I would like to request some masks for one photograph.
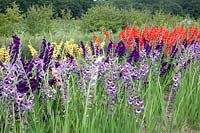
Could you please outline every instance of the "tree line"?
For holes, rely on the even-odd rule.
[[[66,10],[71,11],[73,17],[75,18],[79,18],[90,8],[94,6],[104,4],[108,4],[117,7],[121,9],[129,10],[133,8],[139,10],[147,10],[153,14],[154,13],[158,11],[162,11],[165,13],[174,15],[187,16],[194,17],[192,18],[198,19],[200,16],[200,0],[148,0],[30,0],[32,1],[24,0],[0,0],[0,13],[4,13],[6,9],[6,8],[10,6],[10,2],[11,3],[15,1],[19,6],[21,12],[26,12],[30,6],[35,5],[50,5],[54,8],[55,12],[58,16],[61,16],[61,10]]]

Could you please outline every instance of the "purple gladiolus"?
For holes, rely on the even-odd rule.
[[[86,58],[86,50],[85,45],[81,40],[81,46],[84,58]]]
[[[133,52],[133,56],[134,60],[135,63],[139,61],[140,57],[139,50],[135,47]]]
[[[93,42],[91,40],[90,46],[92,53],[92,55],[95,55],[95,48]]]
[[[132,62],[132,60],[134,56],[134,52],[133,50],[128,58],[127,62],[131,64]]]
[[[49,42],[48,41],[48,46],[44,54],[43,64],[44,62],[43,66],[44,64],[43,68],[46,72],[47,65],[51,62],[50,61],[52,58],[54,49],[52,44]]]
[[[177,52],[178,52],[178,47],[177,49],[175,44],[172,48],[170,57],[173,58],[174,58]]]
[[[111,40],[110,43],[109,43],[107,48],[106,51],[106,52],[107,57],[110,53],[113,46],[113,42]]]
[[[60,66],[61,65],[59,61],[57,61],[56,60],[55,65],[56,68]]]
[[[26,81],[24,80],[20,81],[17,85],[16,84],[18,92],[23,93],[27,92],[29,89],[29,88]]]
[[[3,67],[3,64],[0,60],[0,67]]]
[[[147,45],[147,42],[145,38],[144,39],[144,48],[145,50],[147,55],[149,55],[151,51],[151,45],[150,47],[148,43]]]
[[[19,53],[21,48],[20,38],[16,35],[13,36],[13,41],[10,45],[9,48],[10,46],[10,52],[9,50],[10,58],[10,63],[13,64],[16,62],[17,58],[21,58],[20,57]]]
[[[126,48],[124,43],[122,42],[124,41],[120,41],[118,44],[117,49],[116,47],[115,53],[118,53],[118,55],[120,58],[124,56],[126,53]]]
[[[96,46],[96,56],[98,56],[102,54],[103,53],[103,49],[99,46]]]
[[[167,69],[165,68],[163,68],[160,73],[161,78],[167,71]]]
[[[172,88],[171,93],[169,97],[168,105],[167,109],[167,113],[168,121],[170,122],[171,121],[172,113],[172,109],[174,102],[177,90],[180,83],[181,74],[179,71],[173,78],[174,83]]]
[[[31,79],[30,82],[31,87],[32,91],[34,91],[38,88],[39,84],[39,83],[37,79]]]
[[[168,63],[169,62],[164,62],[161,64],[162,68],[166,66]]]
[[[44,37],[42,44],[42,50],[39,55],[39,58],[42,59],[44,58],[44,55],[46,50],[47,44],[46,43],[46,39]]]
[[[66,58],[70,60],[70,64],[73,60],[75,58],[73,56],[69,54],[69,52],[66,53]]]
[[[163,41],[160,41],[162,42],[158,45],[157,45],[155,49],[160,53],[162,52],[163,46]]]
[[[139,48],[139,38],[135,38],[136,47]]]

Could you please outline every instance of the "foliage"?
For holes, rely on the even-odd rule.
[[[60,9],[69,10],[71,11],[72,15],[74,18],[78,18],[82,16],[82,14],[84,14],[87,9],[91,7],[93,4],[93,0],[59,0],[52,2],[52,3],[55,8],[55,9],[57,13]]]
[[[126,26],[126,24],[131,22],[130,15],[127,11],[120,10],[114,7],[107,5],[101,5],[103,6],[98,6],[90,8],[82,18],[83,23],[82,28],[90,32],[93,31],[100,31],[104,29],[105,28],[107,28],[113,31],[114,32],[118,31],[121,27],[123,27],[122,28]]]
[[[191,1],[185,0],[53,0],[55,1],[49,0],[33,0],[29,1],[23,0],[1,0],[0,3],[0,12],[5,13],[6,9],[9,5],[11,3],[15,1],[19,6],[21,11],[25,12],[33,5],[44,5],[46,6],[51,5],[53,6],[55,10],[55,14],[61,15],[60,13],[60,9],[65,10],[71,10],[73,18],[78,18],[82,16],[88,9],[94,6],[104,4],[108,4],[108,3],[120,9],[129,10],[133,8],[137,10],[149,10],[149,12],[154,13],[162,10],[166,13],[169,13],[173,15],[187,16],[188,15],[193,18],[198,19],[200,16],[200,8],[199,10],[200,5],[200,1],[198,0],[189,0]]]
[[[156,25],[171,26],[173,27],[179,24],[183,19],[183,17],[179,16],[175,16],[168,14],[167,15],[164,11],[160,11],[153,13],[155,14],[151,14],[148,10],[140,11],[133,9],[133,8],[128,11],[124,10],[121,10],[115,7],[106,5],[100,5],[102,6],[97,6],[90,9],[84,15],[82,19],[83,24],[82,25],[82,29],[90,32],[97,31],[102,31],[106,29],[113,31],[114,33],[120,29],[124,29],[127,24],[131,24],[132,25],[134,24],[140,27],[144,27],[146,24],[149,25]],[[192,21],[194,21],[192,19],[188,18]]]
[[[3,35],[9,36],[11,35],[19,29],[19,25],[22,20],[23,20],[23,16],[20,13],[20,11],[18,6],[15,2],[11,4],[11,7],[7,8],[5,12],[5,14],[0,13],[0,36],[5,36]]]
[[[189,0],[191,1],[185,0],[106,0],[102,2],[105,3],[110,3],[115,6],[121,9],[129,9],[133,8],[137,10],[148,10],[153,14],[156,12],[163,11],[168,14],[183,16],[187,16],[188,15],[193,18],[198,19],[200,16],[199,14],[200,10],[198,7],[200,7],[200,1],[198,0]]]
[[[72,14],[70,10],[67,10],[61,9],[59,15],[60,13],[61,18],[64,20],[68,20],[72,19]]]
[[[52,30],[52,22],[51,17],[52,17],[54,12],[52,7],[50,6],[33,6],[29,8],[26,14],[25,23],[24,21],[25,29],[26,31],[33,35],[37,33],[42,33],[47,32]]]

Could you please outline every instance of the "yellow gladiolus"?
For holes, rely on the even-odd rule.
[[[57,58],[61,57],[62,48],[63,42],[59,43],[60,44],[53,42],[55,43],[52,43],[54,47],[53,58]]]
[[[9,54],[9,49],[1,48],[0,49],[0,61],[4,63],[7,63],[8,62],[10,57]]]
[[[32,56],[35,57],[38,55],[38,51],[34,48],[33,47],[30,43],[28,46],[28,47],[30,51]]]
[[[79,49],[78,44],[76,44],[74,39],[71,38],[69,41],[64,44],[65,50],[67,52],[73,56],[75,57],[78,53],[79,55]]]

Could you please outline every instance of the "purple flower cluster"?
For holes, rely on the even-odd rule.
[[[151,65],[154,66],[159,57],[160,53],[161,52],[157,49],[155,49],[152,54],[151,52],[150,55]]]
[[[13,64],[19,59],[20,59],[21,55],[20,56],[21,45],[20,38],[16,35],[13,36],[13,41],[9,46],[9,51],[10,59],[10,63]]]
[[[172,50],[170,55],[171,59],[172,57],[173,59],[178,51],[178,49],[175,44],[172,48]]]
[[[117,93],[118,89],[113,80],[111,79],[107,79],[105,82],[106,89],[106,93],[110,98],[109,97],[110,101],[110,106],[111,106],[110,110],[113,111],[114,109],[114,107],[116,103],[115,104],[117,97]]]
[[[167,62],[162,62],[161,64],[161,68],[160,75],[161,77],[165,75],[163,74],[166,74],[168,70],[169,71],[171,67],[171,64]]]
[[[173,81],[174,81],[171,93],[169,97],[168,105],[167,110],[167,115],[169,122],[172,116],[172,110],[174,102],[178,87],[180,83],[181,73],[180,72],[178,73],[173,77]]]
[[[44,89],[42,90],[44,94],[47,98],[51,98],[55,99],[56,90],[51,87],[52,86],[47,86],[46,88],[42,88]]]
[[[139,114],[143,112],[144,110],[144,100],[139,96],[132,95],[129,97],[128,104],[132,105],[133,108],[136,114]]]
[[[135,67],[130,64],[125,62],[125,64],[118,63],[118,61],[116,57],[111,57],[109,56],[105,58],[98,57],[96,61],[93,62],[89,62],[92,64],[88,65],[83,65],[82,72],[81,71],[82,78],[79,79],[79,84],[87,98],[89,98],[89,102],[90,104],[94,103],[92,102],[94,97],[95,89],[94,89],[99,79],[101,82],[103,79],[105,86],[105,92],[106,96],[109,96],[109,103],[111,111],[113,111],[117,100],[118,99],[117,95],[118,91],[118,86],[123,83],[125,88],[124,87],[127,97],[128,98],[133,92],[137,91],[133,89],[134,84],[134,80],[139,82],[139,79],[143,78],[144,80],[146,76],[147,76],[149,67],[146,63],[141,63],[141,65],[139,68]],[[120,97],[124,95],[124,93],[119,95],[121,95]],[[137,108],[136,112],[139,111]]]
[[[109,56],[111,51],[113,47],[113,42],[111,40],[107,47],[106,51],[106,55]]]
[[[193,42],[193,43],[188,46],[188,54],[190,54],[186,56],[189,56],[190,60],[194,61],[193,60],[196,58],[200,61],[200,43],[196,41]],[[185,53],[186,55],[186,52]],[[188,61],[187,62],[188,64]]]
[[[151,52],[152,46],[150,46],[147,42],[145,38],[144,39],[144,49],[146,53],[146,55],[149,55]]]
[[[86,58],[87,51],[84,43],[81,41],[81,46],[83,54],[83,57]]]
[[[133,59],[134,59],[134,63],[138,62],[140,58],[140,55],[139,50],[136,46],[130,55],[127,61],[127,62],[131,64]]]
[[[4,65],[3,66],[1,76],[4,78],[0,80],[1,87],[0,88],[0,92],[1,96],[0,97],[4,102],[5,103],[7,103],[8,107],[14,109],[15,112],[17,112],[29,109],[33,106],[34,100],[35,90],[39,87],[40,83],[42,85],[44,81],[43,81],[46,74],[47,65],[50,63],[51,58],[53,54],[53,48],[51,44],[46,45],[46,41],[44,38],[43,43],[42,50],[39,56],[39,58],[36,58],[30,61],[24,60],[21,56],[21,43],[19,37],[15,35],[14,37],[13,35],[13,41],[10,46],[10,62]],[[10,106],[14,104],[14,107]]]
[[[93,42],[91,40],[90,46],[92,53],[92,55],[95,55],[95,48]]]
[[[144,79],[145,79],[148,73],[149,69],[149,68],[148,64],[142,62],[140,65],[140,73],[143,78]]]
[[[4,64],[4,73],[1,73],[5,76],[3,80],[0,81],[1,82],[0,91],[0,95],[1,93],[0,99],[3,100],[5,105],[8,105],[8,107],[10,111],[15,111],[16,113],[20,111],[21,110],[27,110],[31,109],[32,106],[34,102],[34,95],[35,94],[28,92],[29,87],[28,89],[27,86],[25,86],[25,87],[21,85],[25,85],[26,85],[26,83],[22,83],[23,81],[26,82],[25,80],[19,80],[19,77],[23,75],[16,75],[16,73],[19,73],[19,69],[15,66],[10,64],[6,64],[5,66]],[[19,84],[20,85],[22,86],[22,87],[23,88],[19,88]],[[14,104],[14,108],[13,106]]]
[[[117,46],[115,50],[115,54],[116,52],[120,58],[121,58],[126,55],[126,49],[125,45],[123,41],[120,41]]]
[[[99,46],[97,44],[96,49],[96,56],[102,55],[103,53],[103,49]]]
[[[67,58],[63,61],[57,62],[57,61],[53,63],[52,62],[51,71],[53,78],[48,82],[50,82],[52,86],[52,84],[56,84],[56,86],[60,87],[60,91],[62,95],[63,94],[65,100],[67,97],[67,93],[68,89],[67,91],[68,86],[67,85],[71,75],[72,75],[73,72],[77,73],[78,71],[78,66],[75,59],[70,55],[68,53],[66,56]],[[55,92],[54,89],[53,92]]]

